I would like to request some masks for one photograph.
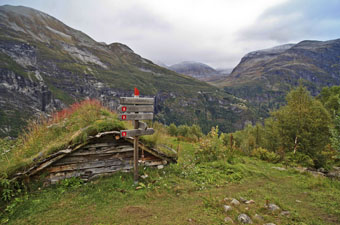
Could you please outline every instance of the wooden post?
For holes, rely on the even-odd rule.
[[[137,135],[135,138],[134,136],[134,183],[137,184],[138,182],[138,139],[139,139]],[[134,122],[134,129],[138,129],[138,122],[140,121],[136,120]]]
[[[134,141],[134,183],[135,185],[138,184],[138,141],[139,137],[137,136],[135,136]],[[134,90],[134,99],[140,98],[139,97],[139,91],[136,87]],[[139,127],[139,122],[140,121],[136,120],[134,122],[134,129],[138,129]],[[138,114],[138,112],[134,113],[137,114]]]
[[[134,97],[120,97],[120,103],[121,105],[117,108],[120,113],[118,118],[123,121],[130,120],[134,121],[134,130],[120,130],[120,137],[130,138],[134,136],[134,151],[133,155],[134,161],[133,159],[134,169],[134,183],[138,185],[138,165],[139,151],[138,144],[139,136],[144,135],[150,135],[154,133],[154,128],[148,128],[146,123],[139,121],[142,120],[153,120],[154,102],[154,98],[139,98],[139,90],[135,87],[134,93]],[[142,147],[142,159],[144,162],[144,152]],[[142,111],[144,113],[138,113]]]

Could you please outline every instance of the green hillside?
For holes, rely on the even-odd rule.
[[[177,150],[177,163],[158,168],[139,167],[139,184],[134,184],[132,174],[119,172],[109,177],[103,177],[87,182],[75,177],[63,180],[54,185],[46,186],[43,180],[44,174],[39,175],[41,179],[27,180],[12,180],[12,174],[36,162],[44,158],[67,145],[84,142],[88,136],[103,131],[131,128],[131,124],[119,122],[116,115],[103,107],[96,101],[86,101],[80,104],[76,103],[69,108],[55,114],[52,120],[44,120],[39,123],[31,123],[27,133],[17,140],[0,139],[0,154],[1,175],[0,180],[1,206],[0,221],[4,224],[171,224],[223,224],[231,221],[242,225],[241,218],[252,220],[253,224],[340,224],[340,213],[339,126],[339,118],[330,116],[322,104],[311,96],[305,88],[300,86],[289,93],[287,97],[288,104],[272,114],[263,125],[249,126],[243,130],[228,134],[220,132],[218,127],[213,127],[207,135],[203,135],[199,126],[171,125],[167,126],[157,123],[149,124],[157,130],[154,135],[142,137],[143,143],[148,146],[155,146],[166,153],[161,146],[170,146]],[[325,104],[338,97],[339,88],[324,89],[320,97]],[[339,105],[328,105],[328,110],[334,111]],[[317,139],[318,145],[310,145]],[[298,119],[303,110],[303,118]],[[296,135],[299,141],[294,142]],[[325,129],[329,129],[329,133],[325,133]]]
[[[227,216],[237,223],[237,217],[242,213],[248,214],[255,224],[262,224],[271,222],[277,224],[338,224],[340,220],[340,182],[323,177],[315,177],[306,172],[302,173],[292,168],[278,170],[279,166],[247,157],[238,157],[228,162],[222,160],[200,164],[195,166],[185,164],[173,165],[162,170],[154,169],[141,170],[140,175],[148,175],[147,179],[141,179],[137,186],[133,185],[132,174],[128,173],[119,173],[107,178],[100,179],[89,183],[83,183],[79,180],[73,179],[66,180],[60,184],[49,188],[42,188],[40,184],[36,184],[30,187],[30,192],[16,199],[3,212],[1,219],[2,223],[9,224],[222,224]],[[241,201],[241,197],[255,202],[250,204],[241,203],[237,206],[232,205],[232,211],[224,212],[224,205],[230,205],[231,198],[235,198]],[[188,157],[183,154],[195,146],[184,142],[178,142],[183,148],[182,157]],[[276,204],[280,210],[271,211],[265,204]]]
[[[0,11],[0,62],[0,90],[1,94],[0,99],[1,113],[5,115],[6,119],[0,120],[0,136],[16,136],[22,127],[23,114],[26,118],[42,114],[47,114],[53,111],[85,98],[97,98],[113,109],[118,105],[119,97],[132,95],[134,87],[137,87],[143,96],[152,96],[156,98],[155,116],[156,120],[166,124],[174,123],[179,124],[199,124],[207,132],[211,126],[219,125],[226,132],[242,128],[244,121],[253,119],[253,113],[246,103],[228,94],[213,86],[188,76],[182,75],[158,66],[150,61],[133,52],[128,46],[119,43],[105,44],[97,42],[85,34],[66,25],[54,18],[42,12],[27,7],[1,6]],[[22,113],[13,118],[12,114],[18,111]]]

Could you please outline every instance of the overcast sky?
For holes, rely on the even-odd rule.
[[[250,51],[267,48],[286,43],[295,43],[305,39],[326,40],[340,38],[340,0],[0,0],[0,5],[8,4],[28,6],[45,12],[55,17],[73,28],[83,31],[97,41],[103,41],[107,43],[118,42],[126,44],[143,57],[170,65],[182,61],[197,61],[205,63],[216,68],[231,68],[237,65],[243,55]]]

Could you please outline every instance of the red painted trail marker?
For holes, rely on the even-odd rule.
[[[120,97],[120,104],[117,109],[120,112],[119,117],[120,120],[134,120],[134,129],[130,130],[120,130],[120,136],[124,138],[134,137],[134,181],[136,185],[138,182],[138,142],[139,136],[144,135],[150,135],[154,133],[154,128],[148,128],[146,123],[140,122],[139,120],[153,120],[154,104],[154,98],[139,98],[139,91],[136,87],[134,90],[134,97]]]

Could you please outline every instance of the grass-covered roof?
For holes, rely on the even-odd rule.
[[[15,143],[15,146],[9,151],[5,153],[7,157],[2,157],[0,165],[1,176],[10,176],[29,167],[37,160],[45,157],[57,151],[80,143],[86,140],[88,137],[104,131],[111,131],[125,129],[129,124],[118,120],[117,115],[106,108],[97,100],[85,100],[79,103],[76,103],[65,109],[54,114],[49,118],[41,118],[38,120],[30,121],[26,129]]]

